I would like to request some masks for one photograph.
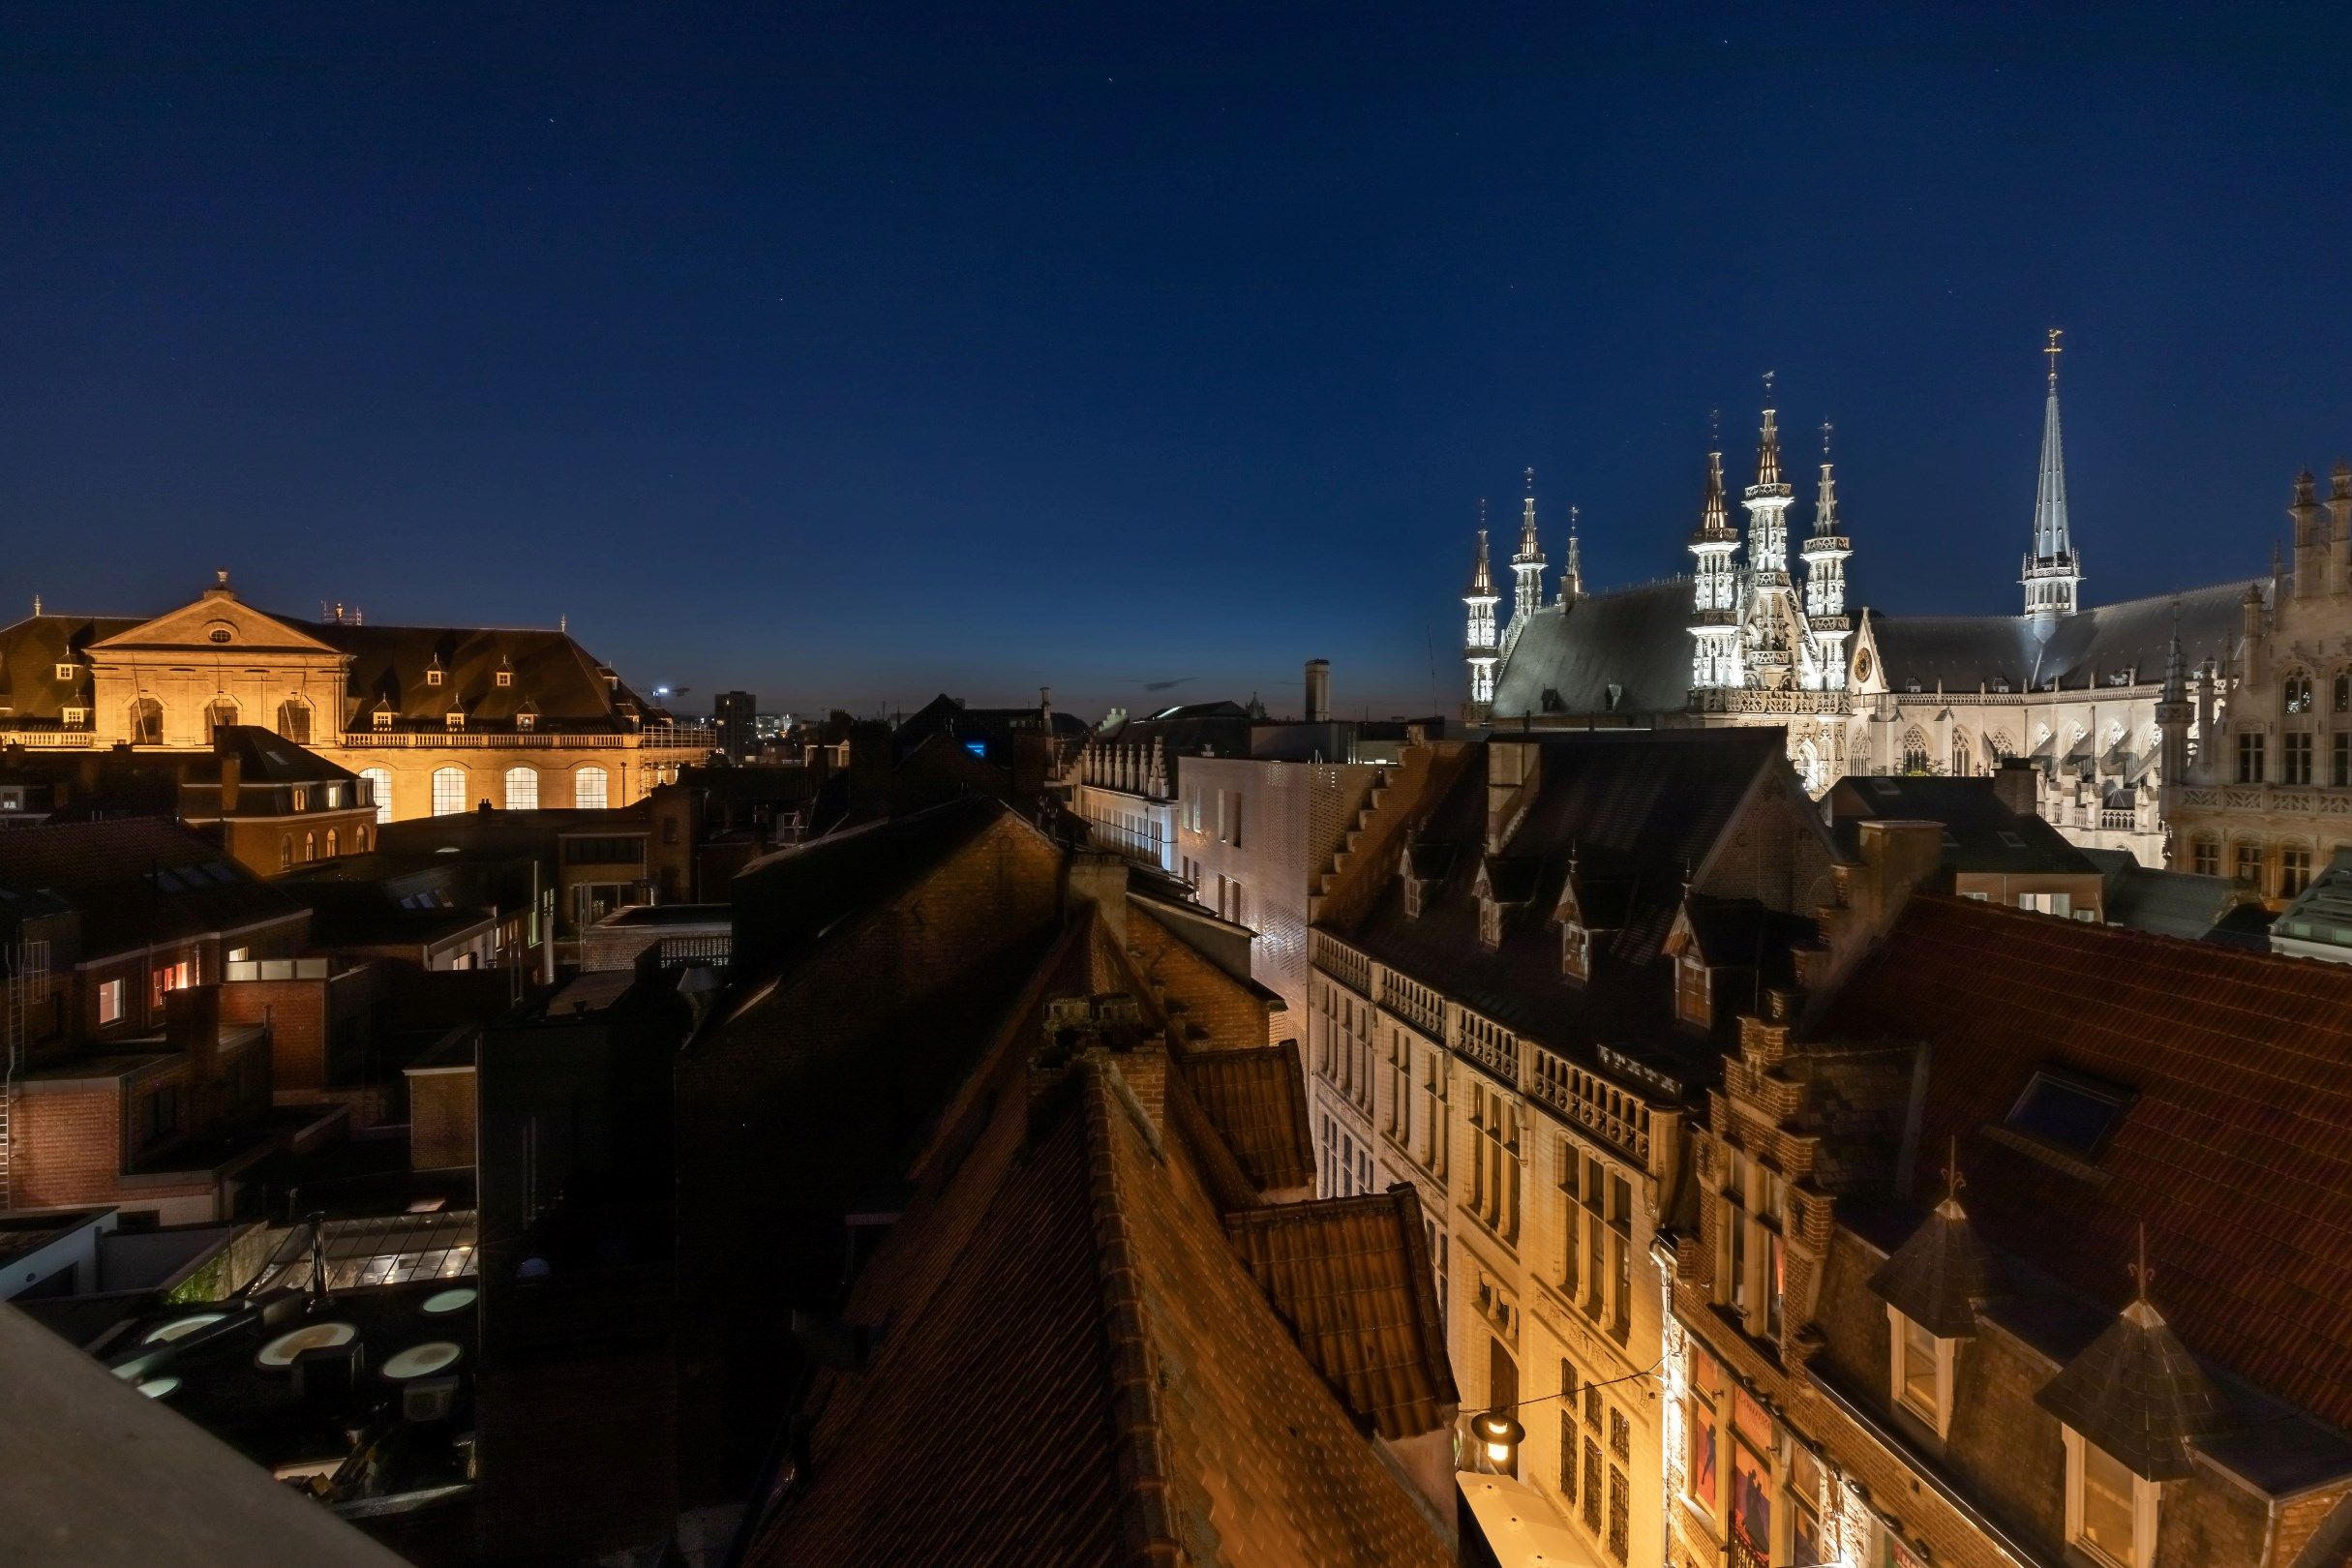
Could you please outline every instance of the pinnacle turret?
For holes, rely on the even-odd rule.
[[[1579,509],[1572,504],[1569,508],[1569,533],[1560,589],[1560,601],[1567,603],[1582,597],[1583,593],[1581,564],[1581,546],[1578,530]]]
[[[2044,426],[2036,492],[2033,550],[2026,562],[2023,577],[2026,613],[2042,624],[2077,611],[2081,573],[2079,559],[2070,542],[2058,391],[2058,362],[2061,329],[2050,329],[2046,350],[2049,362]]]
[[[1546,564],[1539,540],[1531,467],[1525,472],[1526,485],[1520,548],[1510,563],[1514,578],[1514,604],[1509,639],[1514,641],[1527,618],[1540,609],[1543,601],[1542,579]]]

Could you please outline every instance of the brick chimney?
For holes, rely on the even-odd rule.
[[[2039,771],[2030,760],[2016,757],[2005,757],[1993,774],[1995,798],[2018,816],[2038,816]]]

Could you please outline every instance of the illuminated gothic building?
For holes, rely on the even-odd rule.
[[[1736,522],[1719,453],[1709,453],[1690,574],[1604,592],[1585,591],[1574,536],[1557,596],[1547,604],[1533,497],[1524,505],[1510,620],[1501,625],[1484,531],[1466,592],[1467,719],[1501,731],[1612,725],[1785,725],[1792,762],[1816,797],[1848,773],[1984,775],[2014,755],[2037,765],[2040,813],[2082,847],[2132,850],[2144,864],[2163,863],[2166,843],[2158,795],[2164,776],[2157,712],[2169,645],[2176,634],[2189,665],[2238,670],[2246,596],[2267,596],[2268,584],[2243,582],[2099,607],[2082,603],[2083,567],[2068,519],[2053,333],[2033,529],[2022,566],[2023,604],[2019,616],[1892,616],[1851,605],[1846,566],[1853,554],[1825,444],[1809,528],[1797,534],[1776,408],[1764,408],[1754,480],[1740,492]]]
[[[258,725],[314,750],[370,785],[379,823],[475,808],[625,807],[713,749],[713,731],[675,724],[560,630],[391,626],[340,618],[312,622],[267,615],[238,599],[223,571],[197,600],[149,619],[37,613],[0,631],[0,742],[40,750],[210,751],[224,726]]]

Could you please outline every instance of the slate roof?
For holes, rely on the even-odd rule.
[[[2166,594],[2089,608],[2052,622],[2045,641],[2028,617],[1907,617],[1865,611],[1884,678],[1889,690],[1971,691],[2006,681],[2013,692],[2035,689],[2053,679],[2074,688],[2130,671],[2139,684],[2160,682],[2175,623],[2175,595]],[[2223,667],[2233,662],[2243,627],[2242,599],[2250,583],[2241,579],[2178,594],[2180,637],[2191,671],[2209,659]],[[2267,579],[2249,586],[2267,588]]]
[[[1168,1560],[1259,1563],[1447,1564],[1452,1555],[1424,1507],[1377,1455],[1237,1257],[1181,1134],[1160,1136],[1140,1119],[1115,1056],[1096,1051],[1034,1106],[1010,1095],[935,1203],[903,1219],[850,1304],[854,1322],[889,1322],[867,1369],[825,1377],[814,1396],[805,1477],[755,1532],[749,1568],[806,1563],[947,1563],[1040,1568]]]
[[[0,885],[53,893],[79,912],[81,951],[87,957],[142,950],[154,943],[303,915],[303,905],[227,859],[220,846],[167,820],[155,817],[127,817],[88,822],[40,825],[0,832]]]
[[[270,729],[251,725],[218,726],[214,731],[214,756],[235,755],[239,761],[242,780],[255,783],[357,782],[357,775],[300,744],[284,739]],[[211,782],[219,778],[217,762],[197,774]]]
[[[2104,909],[2108,922],[2150,933],[2188,940],[2206,939],[2225,915],[2250,897],[2246,890],[2232,879],[2141,866],[2132,851],[2084,849],[2080,853],[2100,870],[2105,883]]]
[[[2094,874],[2098,868],[2038,814],[2015,812],[1998,798],[1993,778],[1850,775],[1836,782],[1827,798],[1833,832],[1842,855],[1857,860],[1861,821],[1869,819],[1933,821],[1946,829],[1941,864],[1947,870],[1991,874]]]
[[[0,629],[0,702],[12,726],[57,724],[65,706],[88,707],[91,702],[92,683],[86,652],[89,646],[145,623],[142,618],[36,615]],[[75,678],[67,682],[56,679],[56,665],[69,659],[77,665]]]
[[[2294,960],[1925,894],[1913,898],[1886,939],[1830,1000],[1815,1034],[1825,1040],[1925,1040],[1932,1047],[1917,1141],[1929,1149],[1959,1138],[1972,1221],[1990,1247],[2037,1266],[2091,1299],[2119,1305],[2127,1298],[2136,1228],[2145,1222],[2156,1302],[2191,1349],[2337,1426],[2352,1427],[2352,966]],[[2093,1160],[2058,1155],[2003,1126],[2035,1072],[2047,1067],[2119,1085],[2131,1100]]]
[[[2035,1394],[2035,1402],[2142,1477],[2160,1481],[2184,1479],[2192,1469],[2191,1444],[2216,1431],[2225,1420],[2219,1396],[2190,1354],[2148,1302],[2137,1299],[2085,1350]]]
[[[1461,1402],[1448,1363],[1417,1190],[1401,1183],[1382,1194],[1262,1208],[1226,1216],[1225,1231],[1239,1256],[1315,1368],[1357,1416],[1383,1437],[1399,1440],[1448,1426]]]
[[[1973,1338],[1976,1331],[1975,1306],[1993,1293],[1995,1269],[1991,1254],[1975,1232],[1957,1199],[1949,1198],[1938,1205],[1869,1281],[1871,1289],[1910,1318],[1943,1339]]]
[[[1390,877],[1363,917],[1333,927],[1371,955],[1467,1004],[1497,1023],[1557,1048],[1671,1036],[1671,975],[1660,951],[1683,899],[1685,876],[1714,848],[1758,779],[1788,767],[1780,729],[1739,729],[1542,733],[1523,742],[1541,747],[1538,787],[1503,852],[1535,863],[1528,903],[1508,915],[1500,946],[1491,950],[1479,940],[1476,887],[1486,824],[1488,745],[1478,746],[1417,830],[1415,863],[1434,868],[1439,845],[1456,850],[1425,893],[1418,918],[1405,915],[1402,880]],[[1605,899],[1615,927],[1597,936],[1594,978],[1581,986],[1562,976],[1559,932],[1552,918],[1574,855],[1579,883]]]
[[[1492,712],[1497,719],[1548,713],[1652,713],[1682,710],[1688,703],[1692,665],[1692,586],[1687,579],[1667,579],[1546,606],[1527,618],[1499,668]],[[1609,687],[1619,687],[1617,700],[1612,705]]]
[[[1276,1046],[1185,1052],[1178,1065],[1185,1083],[1251,1183],[1261,1191],[1313,1187],[1315,1160],[1297,1041],[1288,1040]]]

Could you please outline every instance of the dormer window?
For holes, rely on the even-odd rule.
[[[517,714],[516,722],[518,730],[524,732],[529,732],[535,729],[535,714],[528,712]]]
[[[1895,1402],[1943,1436],[1948,1432],[1956,1341],[1938,1337],[1927,1325],[1909,1317],[1890,1304],[1888,1311],[1891,1352],[1890,1385]]]
[[[68,727],[85,727],[88,721],[88,709],[79,707],[63,708],[61,714],[62,722]]]
[[[1424,882],[1408,873],[1402,880],[1404,914],[1410,919],[1419,919],[1423,912]]]
[[[462,709],[452,709],[445,715],[446,730],[453,732],[465,730],[466,716]]]
[[[496,673],[496,685],[501,688],[510,687],[512,683],[512,670],[502,668]]]
[[[1563,923],[1561,958],[1563,975],[1579,980],[1589,980],[1591,972],[1591,935],[1581,923]]]
[[[443,670],[437,664],[428,668],[426,675],[426,681],[429,686],[439,687],[443,682]]]
[[[2154,1558],[2159,1488],[2156,1482],[2134,1474],[2125,1463],[2071,1428],[2061,1425],[2066,1458],[2066,1532],[2068,1543],[2093,1561],[2118,1568],[2147,1568]]]
[[[385,732],[393,729],[394,715],[389,709],[378,707],[372,715],[372,724],[375,731]]]
[[[1479,930],[1481,943],[1490,950],[1498,948],[1502,933],[1502,907],[1492,895],[1485,895],[1479,899]]]
[[[1694,948],[1677,958],[1675,972],[1675,1014],[1681,1021],[1703,1028],[1712,1027],[1711,988],[1709,971]]]
[[[62,681],[73,681],[77,678],[78,665],[69,662],[60,662],[55,667],[55,678]]]

